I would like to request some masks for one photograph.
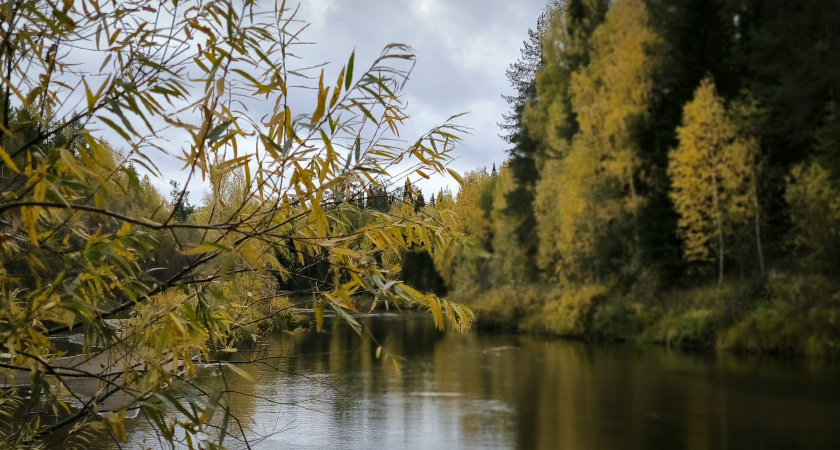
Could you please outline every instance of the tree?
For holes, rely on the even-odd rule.
[[[586,66],[589,62],[591,46],[589,40],[596,27],[602,23],[609,6],[607,1],[584,2],[579,0],[565,1],[565,9],[560,9],[550,16],[550,27],[543,32],[543,44],[542,63],[534,78],[535,95],[524,104],[522,119],[530,137],[538,145],[534,157],[538,159],[538,166],[547,159],[560,157],[567,149],[578,128],[577,118],[571,104],[571,92],[570,87],[572,74]]]
[[[807,251],[807,255],[814,267],[835,276],[840,272],[840,214],[840,190],[838,190],[830,172],[815,162],[806,166],[802,165],[795,167],[789,175],[785,197],[790,206],[793,225],[793,239],[796,246]]]
[[[570,279],[602,281],[608,265],[621,269],[640,258],[640,215],[646,199],[638,187],[638,180],[644,168],[637,131],[647,119],[653,99],[653,76],[660,63],[660,37],[652,30],[647,10],[642,0],[621,0],[612,4],[603,22],[595,28],[585,45],[587,63],[567,76],[567,85],[563,85],[561,77],[546,84],[553,89],[554,97],[546,96],[554,106],[536,117],[551,117],[556,125],[573,119],[564,108],[563,95],[570,95],[571,107],[579,130],[570,142],[558,134],[544,140],[552,149],[550,156],[557,160],[543,165],[536,203],[538,234],[543,239],[539,260],[548,273]],[[557,71],[564,71],[562,61],[568,56],[558,55]],[[545,134],[557,133],[555,128]]]
[[[759,2],[740,0],[738,13],[744,24],[744,35],[739,47],[736,61],[749,80],[749,86],[759,100],[768,110],[767,124],[764,130],[768,163],[773,167],[789,168],[807,160],[814,148],[817,132],[830,112],[827,103],[837,102],[840,89],[840,40],[838,34],[840,27],[840,9],[835,1],[803,0],[795,2],[780,0],[767,0]]]
[[[171,201],[174,210],[173,215],[174,220],[182,223],[187,221],[187,219],[195,212],[195,206],[189,203],[189,191],[183,190],[180,188],[180,184],[174,180],[170,180],[170,184],[172,187],[170,194]]]
[[[377,219],[354,229],[336,219],[335,208],[357,208],[351,203],[336,204],[333,194],[338,186],[385,187],[369,174],[387,172],[398,162],[415,157],[408,174],[445,173],[450,151],[462,130],[450,120],[401,149],[392,142],[405,117],[400,94],[415,58],[409,46],[388,45],[370,68],[359,75],[352,56],[336,75],[298,67],[293,56],[302,27],[287,7],[263,11],[254,1],[150,1],[103,3],[81,0],[54,3],[19,0],[6,3],[3,12],[0,58],[3,111],[0,196],[0,337],[10,358],[0,363],[3,375],[20,383],[5,391],[0,415],[17,414],[19,427],[0,429],[3,441],[11,446],[34,446],[56,430],[67,430],[71,447],[86,429],[107,429],[116,441],[124,438],[123,420],[127,409],[140,407],[165,441],[212,447],[222,445],[231,420],[227,391],[199,392],[189,381],[198,362],[214,361],[214,351],[231,348],[238,334],[282,311],[270,305],[313,304],[319,323],[329,307],[362,333],[362,327],[348,314],[356,311],[354,294],[365,292],[428,307],[440,328],[446,315],[456,329],[467,329],[473,317],[468,309],[397,282],[385,283],[390,274],[376,256],[389,249],[423,245],[436,250],[446,247],[453,236],[431,219],[375,213]],[[128,195],[141,185],[135,166],[160,180],[159,164],[163,155],[177,159],[187,174],[177,201],[168,209],[161,198],[142,208]],[[298,277],[300,267],[282,263],[281,254],[303,262],[312,258],[327,262],[325,280],[302,292],[279,291],[275,281]],[[62,366],[50,338],[69,329],[84,332],[84,364],[74,369]],[[189,187],[199,178],[209,181],[212,189],[187,223],[175,217]],[[177,252],[161,279],[157,257],[162,246]],[[115,164],[111,145],[93,135],[107,129],[123,156]],[[259,119],[249,112],[257,97],[272,109]],[[289,98],[312,98],[311,108],[295,110]],[[55,421],[41,421],[44,412],[66,411]],[[178,135],[187,140],[181,148],[162,137]],[[100,384],[92,393],[75,388],[79,383]],[[133,206],[117,209],[117,197]],[[77,61],[95,63],[97,72]],[[108,325],[118,319],[119,331]]]
[[[685,106],[683,126],[678,129],[679,146],[671,152],[669,174],[672,181],[671,197],[680,216],[678,224],[684,241],[686,259],[690,261],[710,261],[713,255],[718,262],[718,285],[723,282],[727,247],[726,243],[751,217],[757,217],[757,196],[755,166],[757,151],[756,142],[738,135],[738,130],[722,99],[716,93],[712,79],[705,79],[698,88],[693,101]]]
[[[391,197],[384,186],[374,185],[368,189],[368,194],[365,203],[365,207],[369,209],[373,209],[384,213],[390,210]]]
[[[549,0],[537,20],[536,30],[528,29],[528,39],[523,42],[520,58],[509,66],[506,75],[511,86],[515,90],[515,95],[501,95],[511,107],[511,112],[503,114],[503,122],[498,124],[505,134],[500,136],[505,141],[515,145],[521,132],[521,119],[522,109],[533,95],[535,76],[541,65],[542,56],[542,40],[548,31],[554,16],[565,7],[565,0]]]
[[[414,195],[416,195],[413,201],[415,210],[415,212],[419,212],[425,205],[426,207],[426,202],[421,190],[418,188],[415,189],[416,194]]]

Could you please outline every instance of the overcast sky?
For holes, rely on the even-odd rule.
[[[500,95],[513,93],[505,74],[507,67],[518,58],[528,29],[533,27],[547,0],[306,0],[301,3],[299,18],[311,24],[302,38],[317,44],[306,49],[305,59],[331,63],[334,72],[345,63],[352,51],[356,50],[356,68],[367,67],[388,43],[404,43],[413,47],[417,55],[416,66],[405,91],[410,119],[402,135],[406,140],[413,140],[455,113],[470,112],[459,122],[472,129],[456,152],[458,159],[450,166],[460,172],[503,162],[508,144],[499,138],[500,131],[497,124],[509,107]],[[427,196],[446,184],[457,192],[457,183],[439,178],[419,184]]]
[[[509,65],[518,59],[529,28],[533,28],[548,0],[301,0],[297,19],[310,25],[299,37],[314,44],[295,48],[296,54],[302,58],[294,69],[326,63],[325,78],[330,85],[355,49],[356,55],[354,79],[378,57],[385,46],[392,43],[408,44],[416,51],[416,66],[403,92],[410,118],[401,132],[401,139],[411,143],[453,115],[467,112],[456,123],[471,129],[454,152],[456,159],[449,167],[459,172],[500,164],[505,161],[508,144],[498,137],[500,130],[497,124],[510,107],[501,96],[513,94],[505,73]],[[182,163],[161,155],[154,161],[162,173],[152,181],[166,197],[169,192],[168,179],[183,181],[187,178]],[[90,53],[77,52],[71,56],[78,60],[80,70],[94,86],[104,82],[106,73],[99,73],[100,61],[88,60]],[[450,178],[439,176],[418,183],[426,197],[447,186],[457,193],[457,183]],[[168,130],[162,133],[173,148],[188,146],[189,138],[185,132]],[[259,117],[270,112],[273,103],[254,97],[249,105],[249,113]],[[189,189],[192,203],[198,203],[210,184],[194,179]],[[309,111],[313,98],[295,98],[303,102],[292,105],[295,113]],[[112,142],[119,142],[121,138],[99,123],[98,133]],[[74,98],[83,105],[85,95],[79,90]],[[74,111],[75,103],[66,107]]]

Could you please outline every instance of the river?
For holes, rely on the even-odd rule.
[[[370,333],[362,339],[339,319],[326,318],[324,333],[316,333],[314,326],[293,336],[278,335],[258,347],[261,355],[279,357],[260,364],[242,366],[252,381],[228,371],[225,376],[241,395],[236,397],[234,411],[248,426],[252,447],[268,449],[444,449],[455,448],[592,449],[840,449],[840,363],[822,360],[748,356],[716,352],[685,351],[627,344],[594,345],[533,336],[438,332],[427,314],[411,313],[370,316],[359,319]],[[158,447],[146,421],[141,418],[127,420],[127,432],[131,449],[140,444]],[[206,386],[219,380],[217,369],[206,366],[200,374]],[[399,373],[389,358],[376,358],[377,345],[400,358]],[[242,442],[229,441],[230,448],[243,448]]]

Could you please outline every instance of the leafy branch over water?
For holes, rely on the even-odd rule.
[[[2,121],[0,184],[0,335],[7,353],[1,367],[6,384],[0,412],[16,424],[0,428],[5,444],[31,446],[57,430],[82,439],[86,428],[107,429],[115,440],[125,440],[123,421],[128,407],[140,405],[165,441],[214,447],[235,420],[225,413],[218,431],[215,412],[229,410],[221,393],[202,393],[185,380],[195,373],[195,364],[270,325],[269,321],[290,311],[290,296],[313,305],[318,317],[329,307],[341,315],[358,312],[354,295],[364,292],[389,300],[428,306],[441,329],[446,317],[455,329],[467,330],[473,314],[463,306],[415,290],[398,281],[399,268],[382,255],[395,249],[421,246],[435,254],[457,237],[442,214],[393,214],[365,207],[366,198],[383,191],[391,174],[427,177],[428,172],[447,174],[451,149],[463,131],[453,117],[405,147],[398,134],[407,117],[400,95],[415,60],[410,47],[390,44],[365,72],[358,74],[354,56],[331,78],[324,67],[296,67],[302,26],[285,2],[268,11],[253,1],[100,2],[80,0],[55,3],[31,1],[7,2],[2,13],[0,50]],[[84,355],[72,362],[58,358],[51,337],[68,330],[83,333]],[[167,202],[150,181],[163,180],[173,164],[187,177]],[[211,188],[195,211],[184,207],[188,189],[201,179]],[[64,414],[57,422],[41,422],[46,411]],[[70,380],[91,378],[85,388]],[[25,384],[32,399],[23,399]],[[106,142],[98,133],[115,137]]]

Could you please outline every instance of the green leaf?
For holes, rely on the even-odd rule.
[[[338,305],[332,302],[329,302],[330,306],[335,310],[337,314],[343,318],[360,337],[362,337],[362,331],[361,324],[352,316],[346,311]]]
[[[352,82],[355,54],[354,50],[349,60],[345,76],[345,90],[349,90]]]
[[[216,141],[220,137],[224,130],[228,128],[233,121],[228,120],[223,122],[214,128],[209,134],[207,138],[208,142],[212,143]]]

